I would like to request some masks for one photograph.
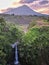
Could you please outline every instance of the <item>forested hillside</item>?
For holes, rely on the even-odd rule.
[[[19,41],[20,44],[18,44],[19,60],[20,64],[23,65],[49,65],[49,25],[48,22],[49,24],[48,20],[49,21],[47,18],[46,20],[48,21],[45,22],[45,18],[42,23],[42,24],[36,21],[34,22],[33,20],[32,23],[30,23],[27,29],[28,30],[25,34],[22,30],[24,29],[20,29],[22,28],[18,26],[18,24],[9,23],[4,20],[4,18],[0,18],[0,65],[8,65],[8,64],[10,60],[10,63],[13,58],[13,56],[11,57],[10,58],[12,49],[11,44],[16,43],[14,42]],[[40,19],[39,21],[41,22]]]
[[[17,25],[11,24],[6,23],[4,19],[2,18],[0,18],[0,65],[7,65],[8,60],[10,52],[11,52],[11,44],[15,43],[18,39],[20,41],[22,36],[22,32],[16,28],[16,26]]]

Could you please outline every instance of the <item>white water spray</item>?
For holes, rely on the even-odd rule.
[[[13,49],[14,47],[15,49],[15,59],[14,63],[15,65],[19,64],[18,58],[18,54],[17,47],[18,42],[15,43],[11,45]]]

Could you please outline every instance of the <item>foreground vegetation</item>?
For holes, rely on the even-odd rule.
[[[30,24],[30,26],[29,31],[25,34],[18,28],[17,27],[15,24],[7,23],[5,22],[3,18],[0,18],[0,65],[7,65],[8,64],[9,56],[10,58],[10,53],[12,49],[10,45],[18,40],[20,43],[18,46],[19,58],[20,63],[23,65],[49,65],[49,26],[36,27],[32,27],[37,24],[36,23],[32,23],[33,25]]]
[[[25,34],[27,35],[24,35],[21,43],[19,47],[19,52],[21,60],[20,60],[22,64],[23,65],[46,65],[44,64],[49,65],[49,27],[43,27],[41,28],[33,28],[29,30],[31,31],[27,31],[29,32]]]
[[[10,53],[12,48],[11,48],[10,44],[15,43],[18,39],[20,41],[22,36],[22,32],[16,28],[16,26],[12,24],[7,24],[2,17],[1,19],[0,17],[0,65],[7,65],[8,60],[9,56]]]

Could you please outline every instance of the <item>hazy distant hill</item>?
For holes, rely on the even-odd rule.
[[[5,12],[3,13],[5,14],[9,14],[22,15],[43,15],[39,13],[37,12],[36,12],[28,7],[29,6],[24,5],[22,6],[21,6],[17,8],[10,8]]]
[[[30,24],[32,25],[30,26],[38,26],[36,27],[41,26],[49,26],[49,22],[44,22],[47,17],[41,16],[34,16],[28,15],[30,16],[21,15],[23,16],[15,15],[11,15],[7,14],[9,15],[5,14],[0,14],[0,18],[3,17],[4,18],[6,22],[17,24],[17,26],[21,28],[22,28],[25,32]]]

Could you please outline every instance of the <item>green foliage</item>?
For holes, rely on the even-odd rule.
[[[45,22],[49,22],[49,17],[45,18],[43,18],[44,23]]]
[[[0,63],[1,65],[5,65],[6,63],[5,59],[6,55],[1,49],[0,51]]]
[[[28,28],[30,29],[30,28],[34,27],[37,23],[35,20],[30,23]]]
[[[1,19],[0,17],[0,65],[7,65],[7,63],[9,56],[10,53],[12,48],[11,48],[10,44],[14,43],[15,42],[18,40],[20,41],[22,36],[22,32],[16,28],[17,27],[13,24],[9,24],[11,23],[7,24],[2,17]]]
[[[27,32],[29,33],[26,33],[23,37],[21,44],[18,46],[20,58],[21,63],[23,64],[21,65],[43,65],[41,64],[46,65],[44,64],[49,65],[49,27],[43,27],[41,28],[35,28],[29,29],[31,30]]]
[[[19,59],[22,65],[46,65],[44,64],[49,65],[49,27],[34,28],[31,27],[33,26],[37,23],[33,23],[33,25],[31,22],[30,26],[31,24],[30,29],[24,36],[23,33],[24,32],[22,32],[17,28],[15,24],[6,23],[3,18],[0,18],[0,65],[7,65],[8,60],[10,55],[8,54],[10,54],[12,49],[10,45],[18,40],[18,42],[19,40],[21,44],[18,45],[19,56],[21,56],[19,58],[21,59]]]

